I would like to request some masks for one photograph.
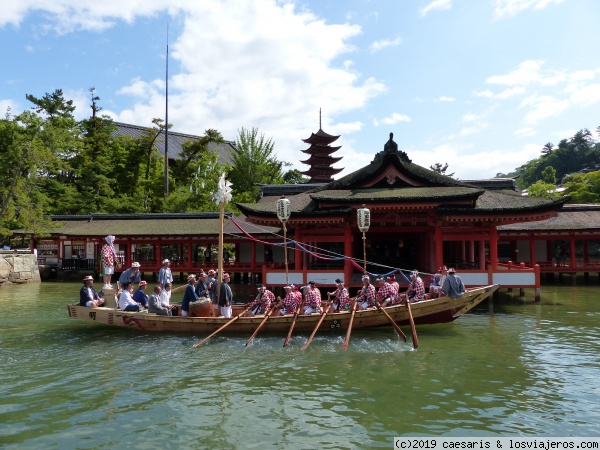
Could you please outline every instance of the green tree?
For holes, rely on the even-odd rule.
[[[282,180],[282,184],[301,184],[308,183],[309,178],[303,176],[301,172],[297,169],[290,169],[283,175]]]
[[[528,194],[532,197],[550,198],[557,198],[562,197],[560,193],[556,192],[556,185],[540,180],[530,186],[528,190]]]
[[[291,164],[277,160],[274,154],[274,143],[271,138],[266,139],[263,133],[259,134],[257,127],[250,130],[242,128],[238,133],[235,143],[235,149],[233,153],[231,173],[229,178],[233,185],[235,201],[240,202],[255,202],[260,192],[259,184],[272,184],[281,183],[283,177],[282,168]]]
[[[565,178],[565,182],[564,184],[567,189],[567,193],[571,198],[569,203],[600,203],[600,171],[594,171],[584,174],[574,174]]]
[[[435,164],[430,166],[430,169],[442,175],[449,176],[447,177],[452,177],[454,176],[454,172],[450,174],[446,173],[449,166],[448,162],[444,164],[439,163],[435,163]]]
[[[45,122],[43,118],[30,111],[26,111],[12,119],[8,113],[6,118],[0,121],[0,235],[6,236],[11,234],[10,229],[23,228],[42,236],[52,227],[50,221],[42,216],[48,200],[38,185],[41,178],[59,164],[58,159],[51,149],[45,145],[43,133]]]
[[[549,184],[556,185],[556,171],[552,166],[548,166],[543,170],[542,175],[542,181]]]

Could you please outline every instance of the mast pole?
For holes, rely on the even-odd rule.
[[[168,130],[169,126],[168,111],[168,89],[169,69],[168,65],[169,61],[169,48],[168,23],[167,26],[167,36],[166,57],[165,98],[166,96],[165,105],[165,135],[164,158],[164,184],[163,188],[164,198],[168,197],[169,193],[168,161]]]

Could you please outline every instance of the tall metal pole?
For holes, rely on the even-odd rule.
[[[165,107],[165,135],[164,158],[164,184],[163,188],[164,198],[168,197],[169,193],[168,161],[168,130],[169,126],[168,111],[168,81],[169,77],[168,68],[169,57],[168,32],[168,24],[167,26],[167,36],[166,59],[166,81],[165,85],[166,87],[165,92],[166,96]]]

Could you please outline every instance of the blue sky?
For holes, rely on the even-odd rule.
[[[341,135],[339,155],[345,157],[335,167],[345,167],[342,175],[368,164],[393,132],[396,143],[416,163],[427,167],[437,162],[449,163],[449,170],[462,179],[481,179],[508,172],[538,155],[545,142],[557,143],[580,129],[600,127],[600,32],[597,25],[600,3],[596,0],[327,0],[299,1],[251,0],[47,0],[21,0],[4,6],[0,21],[1,56],[0,79],[0,110],[17,113],[29,107],[25,94],[40,96],[59,88],[76,103],[78,119],[90,115],[88,88],[94,86],[104,112],[119,121],[150,127],[153,117],[164,117],[164,87],[167,23],[170,43],[169,120],[176,131],[199,135],[209,128],[219,129],[226,139],[234,140],[240,127],[255,127],[274,140],[278,157],[305,171],[302,139],[317,131],[320,107],[324,131]]]

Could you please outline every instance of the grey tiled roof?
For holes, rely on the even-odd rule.
[[[182,145],[186,142],[198,140],[199,136],[177,132],[169,130],[168,139],[168,150],[170,159],[180,159]],[[226,141],[221,144],[211,143],[208,149],[217,151],[219,158],[219,163],[224,164],[232,164],[232,153],[235,149],[233,141]],[[145,127],[117,122],[113,122],[117,129],[117,134],[129,136],[133,138],[137,138],[143,135],[145,130],[149,127]],[[165,136],[164,133],[155,140],[155,145],[160,155],[164,157],[165,151]]]
[[[498,227],[498,231],[547,231],[570,230],[600,230],[600,205],[565,205],[562,209],[558,210],[557,216],[546,220],[540,221],[503,225]]]

